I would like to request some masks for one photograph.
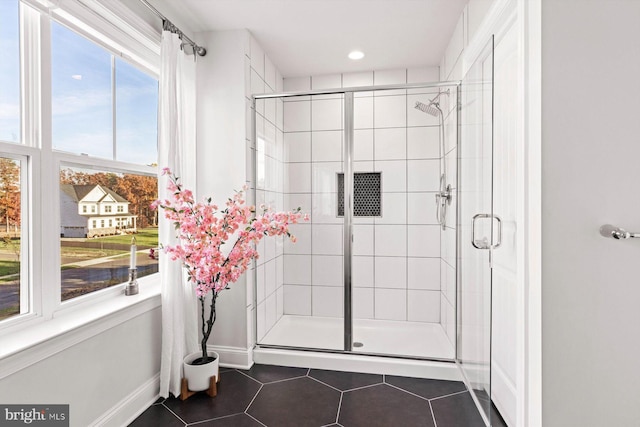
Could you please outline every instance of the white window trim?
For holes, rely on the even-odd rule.
[[[21,0],[23,19],[21,23],[21,78],[22,144],[0,142],[0,155],[27,158],[25,171],[27,190],[22,194],[29,199],[24,206],[23,221],[28,221],[28,236],[22,235],[28,248],[28,262],[22,264],[28,271],[22,276],[30,285],[30,313],[9,318],[0,322],[0,379],[142,313],[160,306],[159,274],[153,274],[139,279],[140,293],[135,296],[123,296],[126,282],[61,303],[59,226],[60,222],[59,185],[58,175],[62,164],[89,169],[156,175],[156,170],[148,166],[59,152],[52,148],[51,117],[51,51],[41,47],[51,45],[50,16],[61,22],[142,70],[157,78],[159,61],[159,31],[154,39],[148,24],[137,18],[141,25],[136,29],[130,24],[135,15],[109,23],[117,15],[108,13],[99,0],[71,0],[63,5],[74,4],[70,10],[49,9],[46,0]],[[79,11],[78,6],[84,10],[77,18],[68,11]],[[128,38],[137,42],[130,45],[122,42]],[[145,37],[140,36],[141,28],[147,32]],[[105,16],[99,15],[96,11],[104,12]],[[23,4],[35,6],[35,10]]]

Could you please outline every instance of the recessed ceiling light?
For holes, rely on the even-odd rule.
[[[353,51],[348,54],[348,57],[353,60],[357,60],[361,59],[365,56],[363,52],[359,51],[355,50],[357,51]]]
[[[82,75],[78,74],[74,74],[76,75],[72,75],[71,78],[77,80],[82,80]]]

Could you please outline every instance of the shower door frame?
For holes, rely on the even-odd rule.
[[[446,362],[455,363],[457,355],[457,338],[454,344],[454,354],[452,358],[422,357],[406,355],[353,352],[352,272],[353,214],[353,171],[354,99],[354,94],[360,92],[372,92],[396,90],[424,89],[455,86],[458,97],[460,92],[461,81],[442,81],[421,83],[373,86],[365,86],[330,89],[258,94],[253,94],[251,98],[252,142],[256,144],[257,133],[256,128],[256,104],[257,100],[324,95],[343,95],[344,119],[344,139],[343,154],[344,188],[343,257],[344,275],[343,292],[344,346],[343,350],[300,347],[284,345],[260,344],[257,339],[257,275],[256,260],[253,261],[253,303],[256,313],[254,317],[253,338],[254,347],[259,346],[263,348],[358,355],[427,361]],[[257,200],[256,172],[257,168],[257,150],[254,150],[252,159],[253,199]],[[456,122],[456,141],[459,143],[460,107],[457,103],[456,108]],[[457,291],[454,304],[455,318],[457,318]],[[455,324],[454,338],[458,335],[457,326],[457,321]],[[441,153],[443,160],[446,153]],[[456,272],[458,268],[456,255]],[[456,276],[456,289],[458,285]],[[456,187],[456,198],[458,192]]]

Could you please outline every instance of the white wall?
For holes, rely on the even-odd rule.
[[[197,182],[197,195],[211,197],[220,205],[246,183],[246,152],[245,47],[248,42],[248,32],[244,30],[198,33],[197,38],[199,44],[207,47],[207,55],[197,59]],[[249,337],[248,330],[246,275],[243,275],[230,289],[222,293],[217,301],[217,319],[209,343],[210,345],[228,347],[235,351],[247,353]],[[246,363],[246,357],[238,361],[228,359],[227,353],[221,352],[221,363]]]
[[[543,423],[544,427],[569,426],[635,426],[640,422],[640,372],[638,368],[640,311],[640,288],[637,268],[640,257],[640,242],[605,239],[597,234],[601,224],[610,223],[635,231],[640,230],[640,201],[638,197],[640,181],[639,107],[640,89],[640,2],[624,0],[564,0],[542,2],[542,240],[543,379]]]
[[[4,404],[70,404],[70,426],[88,426],[104,414],[120,404],[122,400],[156,377],[160,371],[161,317],[161,308],[156,308],[104,332],[94,336],[5,378],[0,381],[0,401]],[[152,400],[157,394],[158,382],[153,384],[150,391]],[[140,407],[132,410],[142,410],[150,401],[137,402]],[[116,422],[109,425],[120,424]]]

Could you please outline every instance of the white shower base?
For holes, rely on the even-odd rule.
[[[354,347],[352,351],[359,353],[451,360],[455,357],[454,348],[440,324],[417,322],[355,319],[353,323],[353,341],[363,343],[363,347]],[[343,350],[344,343],[343,332],[344,322],[342,318],[315,317],[308,316],[284,315],[258,344],[314,349],[337,350]]]

